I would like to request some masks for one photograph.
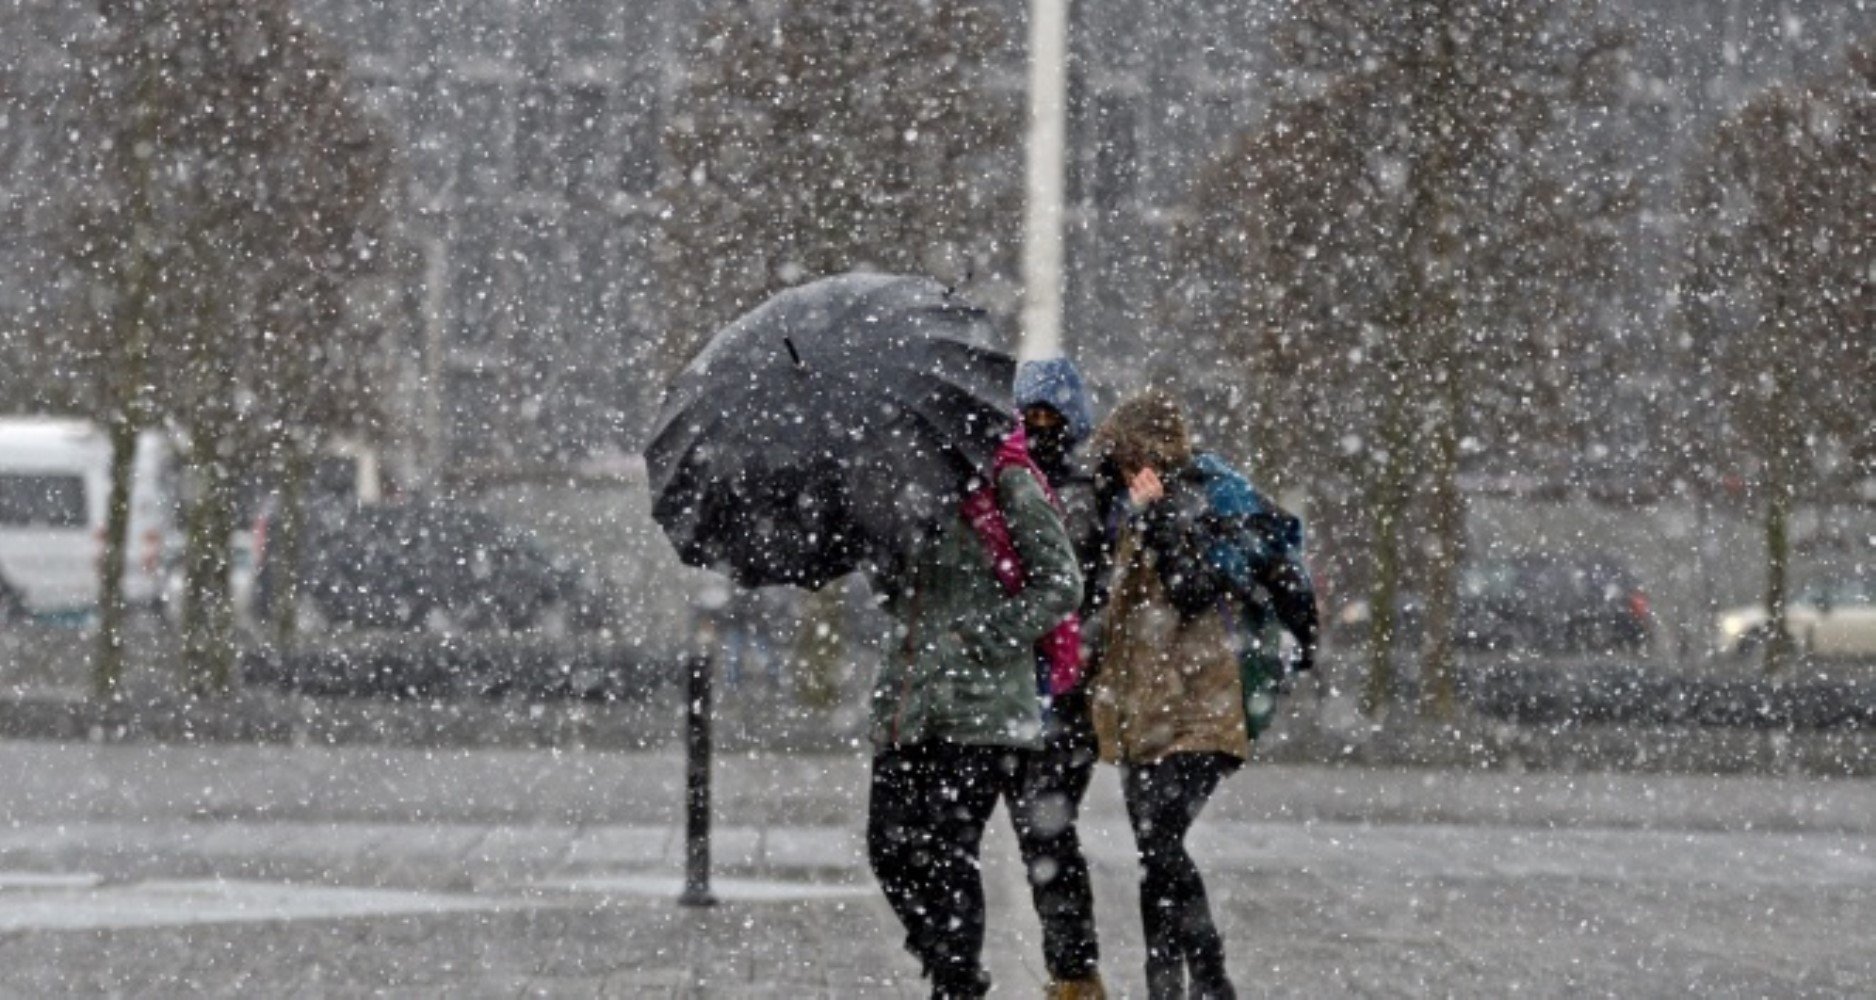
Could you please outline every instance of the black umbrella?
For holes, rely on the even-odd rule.
[[[745,587],[786,583],[818,588],[874,559],[889,558],[912,534],[952,510],[970,473],[985,467],[1000,438],[1013,427],[1013,359],[995,346],[996,338],[986,315],[931,279],[851,273],[783,291],[718,333],[671,385],[646,455],[655,515],[686,563],[723,570]]]

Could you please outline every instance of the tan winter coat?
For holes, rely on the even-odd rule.
[[[1103,761],[1119,763],[1154,763],[1173,753],[1224,753],[1243,759],[1249,755],[1237,651],[1222,614],[1202,614],[1184,625],[1163,590],[1154,555],[1131,530],[1124,530],[1115,556],[1116,574],[1102,634],[1102,661],[1093,685],[1093,716]]]
[[[1201,613],[1184,624],[1163,586],[1155,552],[1141,541],[1138,518],[1128,517],[1116,541],[1113,581],[1098,644],[1100,655],[1093,686],[1092,711],[1103,760],[1124,763],[1154,763],[1173,753],[1225,753],[1242,759],[1249,755],[1236,647],[1222,613]],[[1178,512],[1181,498],[1178,472],[1190,464],[1193,453],[1182,412],[1169,396],[1152,391],[1120,404],[1093,437],[1090,450],[1121,470],[1153,467],[1167,484],[1169,510]]]

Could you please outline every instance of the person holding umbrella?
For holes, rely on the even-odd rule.
[[[870,864],[906,934],[906,947],[920,960],[935,997],[978,997],[988,992],[989,978],[981,964],[986,912],[978,857],[984,828],[1000,797],[1018,801],[1031,754],[1041,746],[1042,723],[1037,686],[1034,644],[1076,610],[1083,585],[1073,546],[1017,429],[982,478],[959,484],[967,497],[993,497],[1023,577],[1020,591],[1009,593],[984,539],[964,511],[927,533],[904,554],[895,577],[875,581],[895,626],[872,695],[873,760],[867,835]]]
[[[980,959],[986,925],[978,858],[983,829],[999,797],[1012,797],[1043,732],[1034,649],[1039,639],[1060,637],[1083,589],[1074,549],[1026,446],[1011,394],[1017,368],[986,313],[930,278],[855,272],[785,289],[716,333],[670,384],[645,455],[654,516],[684,562],[723,572],[744,588],[785,584],[817,590],[851,572],[865,572],[895,624],[871,698],[871,734],[875,749],[866,834],[871,865],[937,997],[980,997],[989,987]]]

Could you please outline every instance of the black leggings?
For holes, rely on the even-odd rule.
[[[1146,968],[1149,997],[1156,999],[1186,997],[1186,977],[1190,973],[1193,997],[1226,998],[1235,996],[1226,973],[1223,943],[1213,921],[1203,881],[1183,842],[1188,830],[1223,778],[1237,769],[1242,761],[1229,755],[1175,753],[1153,764],[1131,764],[1124,767],[1124,795],[1142,867],[1140,898],[1147,957]]]
[[[1028,755],[1019,796],[1008,803],[1042,930],[1045,967],[1052,978],[1061,981],[1085,979],[1097,974],[1099,955],[1089,868],[1077,834],[1077,815],[1092,778],[1098,752],[1085,694],[1076,692],[1058,698],[1047,727],[1043,749]]]
[[[981,997],[990,985],[980,963],[985,931],[985,903],[979,861],[982,832],[1000,797],[1017,795],[1028,751],[934,742],[883,750],[874,756],[867,833],[869,860],[888,902],[906,930],[906,945],[932,979],[934,997]]]

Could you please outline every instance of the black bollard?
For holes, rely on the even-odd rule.
[[[687,714],[687,785],[685,886],[679,901],[680,905],[702,907],[716,905],[716,900],[709,887],[710,769],[711,740],[710,736],[712,659],[704,654],[688,657]]]

